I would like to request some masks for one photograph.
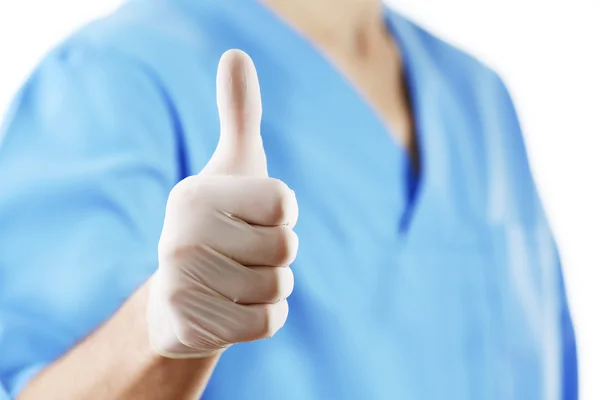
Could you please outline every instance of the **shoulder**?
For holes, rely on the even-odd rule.
[[[105,18],[92,22],[71,35],[49,52],[34,69],[13,100],[0,128],[0,150],[4,155],[11,148],[15,162],[19,162],[19,155],[43,150],[39,143],[47,142],[53,148],[64,148],[84,154],[91,152],[121,152],[126,150],[146,160],[155,160],[154,165],[173,172],[172,157],[155,157],[158,153],[175,154],[179,139],[176,112],[174,108],[168,64],[169,54],[163,54],[169,47],[174,58],[182,58],[186,52],[168,43],[183,43],[183,39],[155,24],[159,14],[167,15],[159,9],[134,10],[123,7]]]
[[[414,66],[427,71],[429,80],[434,80],[436,85],[441,89],[466,117],[478,123],[479,132],[488,133],[490,125],[498,125],[499,131],[505,136],[510,136],[512,141],[521,141],[521,130],[512,98],[505,82],[495,70],[474,56],[400,15],[394,13],[392,17],[399,28],[405,45],[410,47],[409,52],[419,61],[412,60]]]
[[[90,22],[75,32],[54,49],[50,54],[80,52],[109,54],[133,61],[155,70],[159,70],[165,66],[180,61],[185,57],[189,58],[194,57],[197,63],[206,60],[212,43],[210,36],[216,34],[204,27],[200,19],[191,16],[179,6],[180,2],[174,1],[150,0],[146,1],[129,1],[107,16]]]
[[[520,121],[511,95],[504,81],[499,74],[479,59],[403,17],[394,15],[406,43],[411,49],[412,54],[418,58],[418,67],[428,72],[436,87],[436,92],[446,108],[452,109],[452,121],[459,124],[451,130],[457,141],[460,136],[462,148],[469,151],[459,156],[466,157],[472,153],[481,171],[481,185],[486,189],[490,205],[491,218],[498,221],[517,220],[531,225],[540,219],[542,211],[528,157]]]
[[[186,132],[208,131],[207,126],[218,126],[214,98],[215,74],[221,50],[216,48],[219,26],[208,29],[209,11],[204,15],[192,15],[178,7],[179,1],[145,0],[129,2],[106,17],[91,22],[69,36],[49,52],[34,69],[16,97],[4,122],[2,132],[14,131],[16,126],[41,120],[46,130],[60,130],[66,123],[73,126],[72,132],[85,131],[88,137],[99,139],[109,134],[114,140],[125,130],[130,131],[128,138],[135,134],[139,145],[152,145],[147,132],[154,132],[154,140],[162,149],[171,148],[176,145],[182,146],[181,157],[185,157],[188,146]],[[194,147],[203,152],[217,139],[205,133],[194,138]]]
[[[166,94],[169,90],[169,78],[178,75],[184,75],[191,66],[199,70],[208,69],[202,53],[206,51],[208,40],[204,40],[199,28],[187,21],[184,14],[168,1],[132,1],[103,18],[92,21],[69,36],[47,53],[32,72],[22,91],[43,85],[54,85],[58,91],[60,85],[76,86],[82,80],[95,85],[94,89],[101,89],[101,93],[112,92],[121,92],[130,88],[133,92],[138,89],[135,85],[143,82]]]
[[[464,92],[469,92],[474,95],[479,92],[478,97],[486,94],[498,99],[507,96],[505,85],[497,72],[491,67],[475,56],[435,34],[427,29],[400,15],[392,13],[392,19],[399,28],[406,44],[412,45],[413,51],[418,51],[422,63],[424,63],[448,84],[450,84],[455,93]]]

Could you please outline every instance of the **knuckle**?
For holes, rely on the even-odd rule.
[[[275,195],[280,198],[284,197],[290,189],[286,183],[279,179],[273,178],[269,178],[269,182],[270,181],[272,186],[272,190]]]
[[[263,310],[262,323],[260,326],[260,330],[258,334],[260,338],[272,338],[278,330],[282,327],[285,320],[281,321],[280,310],[278,309],[278,305],[266,305]]]
[[[211,186],[210,181],[196,176],[191,176],[182,180],[174,186],[170,193],[168,202],[177,204],[177,206],[184,205],[195,205],[199,202],[204,202],[210,198]]]
[[[293,289],[294,278],[290,268],[286,267],[268,267],[272,271],[268,276],[267,292],[265,296],[268,302],[272,304],[276,303],[288,297]]]
[[[283,224],[286,220],[287,217],[290,212],[289,207],[290,207],[290,203],[289,199],[291,195],[291,192],[288,186],[281,180],[271,178],[270,180],[272,196],[273,196],[270,209],[270,219],[274,221],[277,224]]]
[[[169,202],[175,202],[184,201],[190,197],[193,193],[194,186],[193,183],[193,177],[187,177],[176,184],[172,189],[169,195]]]
[[[286,226],[282,226],[277,228],[277,247],[275,263],[279,266],[287,266],[291,264],[295,258],[297,253],[298,245],[298,238],[295,232],[290,228]]]

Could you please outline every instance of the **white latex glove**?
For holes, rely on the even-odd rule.
[[[292,229],[297,219],[298,209],[294,193],[283,182],[268,177],[265,154],[260,133],[260,123],[262,110],[257,73],[249,56],[238,50],[231,50],[222,55],[217,74],[217,100],[221,124],[220,139],[215,153],[199,175],[187,178],[176,185],[169,197],[163,229],[159,245],[159,268],[152,278],[148,306],[148,321],[150,340],[155,351],[168,358],[204,357],[224,350],[234,343],[252,341],[273,336],[284,324],[288,313],[287,297],[291,294],[294,280],[290,266],[297,253],[298,239]]]

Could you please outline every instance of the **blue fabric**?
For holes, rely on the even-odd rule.
[[[479,62],[388,10],[389,27],[402,50],[421,152],[420,179],[410,182],[406,154],[395,145],[381,120],[314,47],[253,0],[137,0],[79,31],[46,57],[18,94],[0,132],[0,397],[15,398],[31,378],[104,322],[157,267],[156,248],[169,189],[182,178],[201,170],[216,146],[219,129],[215,100],[215,72],[220,54],[230,48],[242,48],[254,58],[261,81],[264,105],[263,134],[271,173],[295,189],[301,212],[297,230],[302,245],[294,267],[296,284],[287,325],[271,340],[234,346],[224,354],[205,393],[205,399],[374,399],[521,400],[578,398],[575,342],[556,247],[533,182],[516,114],[506,89],[496,74]]]

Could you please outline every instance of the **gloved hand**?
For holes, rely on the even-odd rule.
[[[298,240],[293,230],[299,212],[294,194],[283,182],[268,177],[266,159],[260,132],[260,123],[262,110],[257,73],[249,56],[238,50],[231,50],[222,55],[217,74],[217,100],[221,124],[220,139],[215,153],[200,174],[181,181],[170,193],[159,248],[159,268],[151,279],[147,315],[151,345],[160,355],[171,358],[203,357],[223,351],[232,344],[272,337],[283,325],[288,315],[287,298],[293,290],[293,275],[289,266],[297,254]]]

